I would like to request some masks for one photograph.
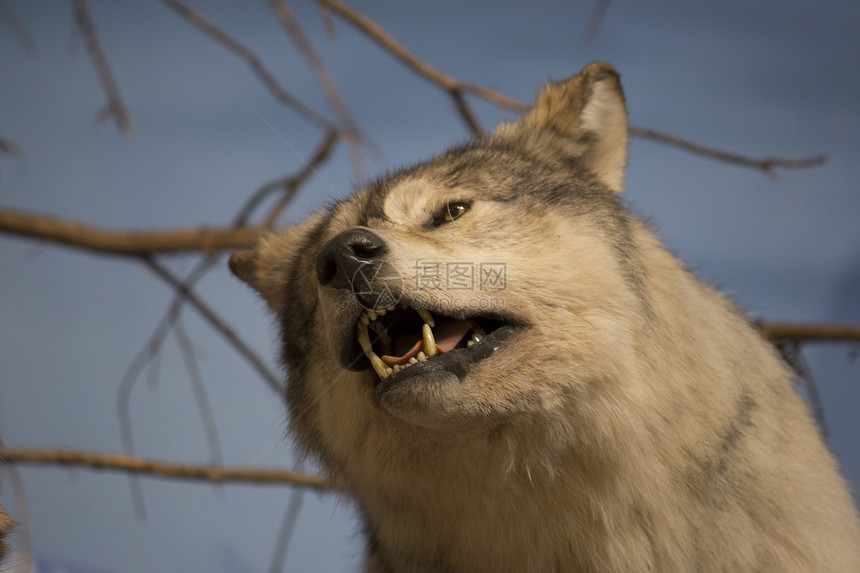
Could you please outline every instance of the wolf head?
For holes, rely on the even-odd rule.
[[[389,175],[357,191],[354,196],[286,231],[263,238],[257,250],[235,253],[229,262],[234,273],[261,293],[282,325],[283,357],[289,373],[289,402],[293,423],[306,444],[331,444],[328,431],[347,437],[377,424],[395,432],[455,433],[507,424],[521,416],[548,416],[569,388],[557,383],[559,364],[570,364],[572,354],[582,362],[617,363],[624,355],[624,333],[607,322],[629,323],[628,308],[638,308],[635,265],[630,265],[628,221],[615,196],[623,187],[627,140],[626,108],[617,72],[608,64],[594,63],[563,83],[546,85],[530,113],[514,123],[502,125],[488,138],[456,148],[426,163]]]

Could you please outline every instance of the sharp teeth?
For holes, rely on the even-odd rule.
[[[425,309],[417,308],[416,310],[419,315],[425,323],[427,323],[431,328],[436,326],[433,318],[430,312]]]
[[[367,354],[373,353],[372,346],[370,342],[367,326],[365,325],[361,325],[356,328],[357,339],[363,351]]]
[[[470,341],[476,343],[480,342],[483,338],[483,334],[478,334],[477,332],[473,332],[472,336]]]
[[[366,313],[369,318],[370,321],[376,321],[378,317],[377,313],[372,310],[367,310]]]
[[[357,339],[363,351],[370,361],[373,368],[381,380],[384,379],[387,375],[391,373],[391,369],[387,368],[384,362],[373,351],[368,332],[367,324],[363,322],[357,326],[356,331]]]
[[[418,361],[415,357],[411,357],[409,360],[409,364],[411,365],[417,363]]]
[[[360,318],[361,322],[366,326],[367,325],[370,323],[370,320],[366,313],[363,313]]]
[[[467,341],[467,347],[470,348],[474,346],[475,345],[475,341],[474,340],[471,340]]]
[[[375,353],[371,352],[368,356],[370,360],[373,367],[380,379],[383,379],[393,371],[385,365],[385,364]]]
[[[419,352],[417,355],[417,359],[419,362],[423,362],[427,361],[427,357],[424,352],[420,351]]]
[[[387,310],[385,309],[379,309],[381,310],[376,310],[375,313],[379,316],[384,316],[387,312]]]
[[[423,343],[424,351],[428,358],[434,357],[437,353],[437,348],[430,325],[426,323],[422,326]]]

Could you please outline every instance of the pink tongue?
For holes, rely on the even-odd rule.
[[[453,349],[459,344],[472,328],[471,321],[468,322],[460,320],[449,319],[436,326],[433,331],[438,353],[442,354]],[[385,355],[381,356],[382,361],[388,366],[401,365],[408,363],[411,358],[416,357],[419,352],[423,350],[423,339],[419,339],[403,356],[393,356]]]

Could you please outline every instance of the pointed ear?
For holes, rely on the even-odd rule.
[[[580,73],[562,82],[548,84],[538,96],[532,110],[516,124],[518,129],[548,128],[570,138],[577,144],[575,153],[596,176],[611,189],[617,192],[624,190],[624,172],[627,156],[627,113],[619,74],[612,66],[599,62],[593,62],[584,67]]]
[[[256,291],[277,315],[282,309],[285,295],[284,291],[287,273],[287,264],[292,258],[292,244],[281,234],[272,233],[261,237],[257,246],[253,249],[237,251],[233,252],[229,259],[229,267],[233,274]],[[290,234],[288,230],[285,234]]]
[[[231,254],[229,261],[229,268],[237,277],[258,292],[276,315],[280,315],[285,303],[285,298],[288,294],[286,288],[288,278],[292,272],[301,246],[309,230],[317,226],[323,217],[323,211],[309,216],[305,221],[285,229],[262,236],[254,249],[237,251]]]
[[[259,292],[262,292],[257,280],[257,250],[243,250],[234,252],[230,255],[228,264],[231,271],[235,276]]]

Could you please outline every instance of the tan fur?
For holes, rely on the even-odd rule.
[[[791,389],[791,373],[764,339],[733,306],[686,271],[647,226],[621,208],[613,192],[621,191],[626,153],[626,112],[617,72],[606,64],[589,64],[579,76],[546,89],[523,120],[499,128],[489,141],[473,149],[457,150],[356,193],[353,198],[295,228],[265,239],[255,253],[235,254],[230,267],[265,297],[283,327],[290,381],[291,426],[301,447],[319,458],[332,476],[349,491],[366,523],[370,542],[365,571],[528,572],[532,571],[655,572],[677,571],[860,572],[860,526],[851,496],[804,403]],[[473,301],[498,302],[524,325],[501,350],[472,366],[462,381],[403,384],[379,394],[373,372],[347,372],[336,359],[360,311],[350,291],[317,283],[314,261],[323,244],[343,230],[370,229],[387,244],[386,261],[408,278],[419,260],[505,262],[507,288],[493,292],[475,288],[427,305],[434,314],[462,317],[474,312]],[[435,212],[456,201],[471,201],[471,209],[460,219],[437,228],[427,225]],[[410,300],[422,295],[408,279],[394,285]],[[531,188],[521,188],[520,175],[534,169]]]

